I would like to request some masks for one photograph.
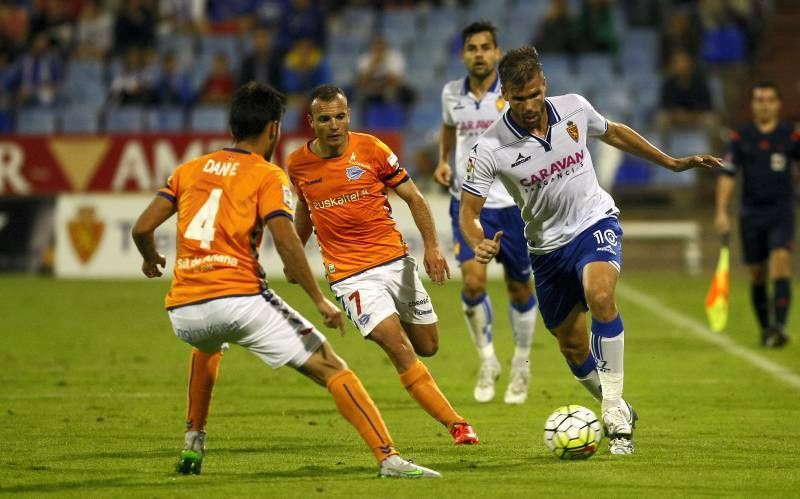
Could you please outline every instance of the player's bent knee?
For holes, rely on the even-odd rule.
[[[470,299],[476,299],[480,297],[485,293],[486,289],[485,283],[479,278],[469,279],[465,276],[463,284],[463,292],[466,297]]]
[[[433,356],[437,353],[439,348],[438,341],[434,341],[430,342],[425,342],[419,345],[415,345],[415,350],[416,354],[422,357],[429,357]]]
[[[575,345],[561,345],[560,350],[563,356],[567,361],[573,365],[580,365],[586,360],[588,353],[588,347],[586,347]]]

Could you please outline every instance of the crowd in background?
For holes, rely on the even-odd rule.
[[[292,106],[297,109],[290,127],[303,126],[304,96],[317,84],[342,81],[358,114],[358,124],[366,128],[406,129],[416,125],[411,116],[415,107],[433,107],[445,76],[431,83],[430,93],[412,74],[420,58],[409,61],[408,46],[393,46],[394,37],[383,37],[380,22],[370,28],[369,41],[356,47],[353,58],[331,57],[340,40],[348,40],[347,32],[363,29],[341,15],[349,10],[376,10],[378,19],[382,14],[409,11],[487,11],[475,2],[256,0],[0,0],[0,132],[17,132],[17,114],[25,108],[58,108],[78,104],[88,113],[96,106],[99,133],[103,131],[104,112],[128,106],[189,110],[197,106],[223,106],[238,84],[251,80],[269,83],[288,94]],[[652,29],[657,35],[656,73],[649,77],[660,82],[657,106],[649,120],[666,141],[674,127],[693,126],[705,130],[714,149],[720,149],[721,128],[733,125],[739,113],[743,80],[758,50],[765,19],[772,12],[770,0],[543,0],[537,1],[505,0],[494,7],[512,6],[522,12],[530,3],[531,18],[513,23],[516,39],[535,44],[544,58],[553,53],[568,61],[583,54],[604,54],[616,73],[625,67],[624,29]],[[448,35],[447,57],[457,61],[461,42],[456,29]],[[53,131],[71,132],[66,125]],[[341,35],[331,36],[332,27]]]

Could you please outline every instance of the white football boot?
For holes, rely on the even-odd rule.
[[[602,416],[605,432],[609,439],[609,452],[613,455],[629,455],[634,453],[634,448],[632,436],[638,416],[634,409],[628,403],[623,400],[621,405],[610,408],[604,411]]]
[[[510,376],[509,384],[505,393],[504,398],[504,403],[515,405],[522,404],[527,400],[529,384],[529,362],[517,362],[513,363]]]
[[[475,400],[482,403],[489,402],[495,397],[495,384],[501,373],[501,368],[499,362],[495,359],[492,360],[483,362],[479,370],[477,382],[473,393]]]
[[[441,474],[433,470],[416,464],[410,461],[404,459],[400,456],[395,454],[388,457],[381,462],[378,477],[407,478],[413,479],[426,478],[440,478]]]

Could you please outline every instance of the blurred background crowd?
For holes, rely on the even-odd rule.
[[[225,132],[227,100],[238,85],[251,79],[271,84],[288,94],[290,105],[283,125],[286,133],[304,130],[307,94],[316,84],[332,82],[344,88],[350,97],[354,129],[402,131],[405,162],[423,185],[436,164],[435,146],[441,121],[441,87],[446,81],[466,75],[459,57],[462,26],[481,18],[498,25],[501,50],[531,43],[539,49],[551,94],[581,92],[608,118],[628,122],[674,154],[707,150],[721,153],[727,130],[746,116],[748,84],[766,74],[783,85],[789,117],[799,118],[796,26],[800,16],[800,2],[773,0],[557,0],[440,1],[180,0],[0,0],[0,132],[20,134],[195,131]],[[614,185],[658,180],[659,173],[629,158],[614,169]],[[665,182],[685,182],[689,176],[665,176]]]

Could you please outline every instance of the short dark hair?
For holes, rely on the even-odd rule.
[[[346,98],[346,94],[340,87],[330,84],[323,84],[312,89],[309,99],[309,103],[311,103],[316,99],[326,102],[330,102],[340,95]]]
[[[498,68],[501,85],[505,88],[520,88],[537,75],[542,73],[542,67],[539,58],[538,51],[532,46],[525,46],[510,50],[501,58]]]
[[[778,99],[782,99],[782,94],[780,88],[777,83],[773,81],[766,80],[764,81],[760,81],[753,85],[751,92],[751,97],[756,89],[772,89],[775,93]]]
[[[493,42],[496,48],[498,46],[496,32],[497,34],[497,27],[491,22],[487,20],[480,20],[470,24],[462,30],[462,46],[466,44],[468,39],[472,36],[479,33],[484,32],[490,33]]]
[[[256,137],[261,134],[269,122],[281,120],[285,111],[286,99],[284,95],[269,85],[252,81],[238,88],[233,96],[230,110],[229,123],[234,140],[240,141]]]

